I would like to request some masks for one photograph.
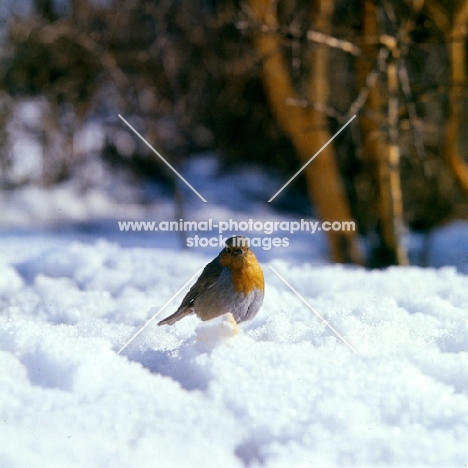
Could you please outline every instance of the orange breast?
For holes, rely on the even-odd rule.
[[[264,278],[262,269],[253,255],[253,258],[246,259],[242,268],[232,268],[231,270],[234,287],[236,292],[241,292],[248,295],[254,288],[262,290],[264,289]]]

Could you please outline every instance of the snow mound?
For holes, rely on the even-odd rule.
[[[398,268],[377,271],[331,266],[297,265],[278,260],[269,262],[307,302],[357,350],[356,354],[264,264],[267,286],[264,306],[254,321],[240,325],[236,336],[225,322],[204,327],[193,315],[169,327],[158,327],[154,321],[120,354],[116,353],[209,258],[197,254],[161,249],[124,248],[102,240],[91,244],[76,242],[26,249],[19,255],[0,256],[0,440],[0,467],[44,467],[158,466],[171,467],[325,467],[426,466],[461,467],[468,463],[468,323],[466,316],[468,301],[467,277],[449,266],[440,269]],[[169,315],[181,300],[184,290],[159,316]],[[19,240],[11,247],[18,250]]]

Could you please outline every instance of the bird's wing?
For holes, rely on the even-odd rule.
[[[187,315],[194,313],[191,309],[194,300],[201,294],[215,284],[221,273],[222,267],[218,256],[215,259],[206,265],[203,271],[195,283],[188,292],[182,301],[181,304],[175,313],[158,323],[158,325],[162,325],[167,324],[171,325]]]
[[[188,292],[182,301],[179,310],[184,307],[188,307],[192,305],[194,300],[202,293],[206,290],[211,288],[215,284],[219,277],[223,268],[219,260],[219,257],[217,257],[206,265],[203,271],[195,283]]]

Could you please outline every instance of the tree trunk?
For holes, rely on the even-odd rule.
[[[326,116],[317,110],[288,105],[286,100],[297,97],[281,48],[279,37],[275,32],[278,27],[276,4],[267,0],[249,0],[250,6],[260,22],[270,31],[259,32],[255,41],[255,46],[263,61],[263,84],[272,109],[280,124],[290,137],[297,152],[303,162],[307,162],[331,137]],[[322,152],[306,169],[306,175],[309,194],[323,221],[352,221],[349,205],[340,176],[336,161],[334,149],[330,143]],[[312,67],[310,78],[311,92],[314,97],[318,97],[326,103],[329,95],[328,82],[328,47],[323,45],[316,45],[311,57]],[[332,259],[337,262],[354,263],[361,263],[362,259],[357,244],[357,233],[344,231],[328,231]],[[313,26],[325,33],[330,32],[334,1],[320,0],[317,15],[317,23]]]
[[[467,78],[466,64],[467,62],[466,45],[468,21],[468,1],[463,1],[458,7],[454,14],[452,29],[447,40],[449,51],[448,55],[450,59],[451,69],[451,82],[449,108],[449,114],[446,125],[445,144],[445,156],[449,166],[455,178],[464,191],[468,194],[468,166],[460,154],[458,147],[460,143],[459,138],[459,134],[464,115],[465,89]]]
[[[380,93],[381,79],[372,85],[365,107],[360,119],[361,130],[363,137],[363,158],[370,167],[370,173],[374,178],[374,182],[378,191],[378,199],[374,208],[378,217],[377,229],[379,244],[371,254],[370,265],[379,267],[395,264],[404,265],[408,263],[407,254],[401,240],[403,225],[403,210],[400,180],[400,169],[399,164],[400,154],[398,142],[398,92],[399,88],[397,66],[398,50],[394,48],[391,54],[385,49],[378,49],[374,46],[368,45],[380,37],[380,33],[375,6],[372,0],[366,0],[364,7],[364,52],[376,62],[380,61],[386,64],[386,84],[388,93]],[[372,68],[363,63],[359,71],[361,86],[365,86],[365,78]],[[396,42],[388,38],[386,42],[388,47],[396,47]],[[388,124],[388,133],[386,139],[382,129],[384,123]],[[385,108],[387,116],[382,115]]]

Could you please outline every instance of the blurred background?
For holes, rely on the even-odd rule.
[[[468,1],[404,0],[288,0],[275,2],[267,0],[1,0],[0,9],[0,204],[4,228],[26,223],[13,206],[28,206],[27,218],[34,219],[35,213],[48,207],[18,202],[23,196],[38,200],[45,189],[66,200],[53,209],[72,209],[74,197],[88,200],[89,210],[99,214],[100,190],[117,202],[142,206],[171,201],[176,208],[170,216],[189,218],[195,201],[168,167],[117,118],[120,113],[181,172],[197,178],[191,181],[204,196],[216,178],[223,186],[209,202],[221,205],[235,198],[226,187],[237,182],[245,189],[241,209],[248,203],[294,217],[317,217],[325,221],[355,220],[358,233],[329,233],[327,254],[332,261],[379,267],[412,262],[425,266],[431,263],[427,258],[435,229],[457,223],[449,241],[463,263],[468,263],[466,231],[468,212],[467,37]],[[269,206],[266,201],[354,115],[358,117]],[[418,257],[412,257],[408,231],[418,238]],[[261,175],[249,180],[252,171]]]

